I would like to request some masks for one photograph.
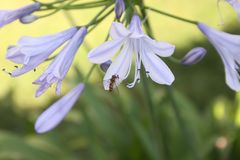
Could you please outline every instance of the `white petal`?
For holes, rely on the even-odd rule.
[[[166,42],[158,42],[148,37],[146,37],[145,39],[144,37],[147,47],[152,50],[152,52],[162,57],[167,57],[171,56],[174,52],[175,50],[175,46]]]
[[[40,115],[38,119],[35,124],[35,128],[36,132],[40,133],[44,133],[49,131],[56,127],[64,118],[74,105],[75,103],[78,99],[84,89],[84,84],[81,83],[66,95],[56,102]]]
[[[106,73],[104,77],[104,81],[109,80],[111,79],[113,75],[115,75],[119,77],[120,81],[126,79],[129,74],[131,66],[132,56],[132,46],[127,42],[124,46],[121,52],[118,56],[110,66]],[[105,86],[105,90],[107,88],[109,88]]]
[[[157,83],[162,84],[171,85],[175,79],[174,76],[171,71],[165,63],[156,55],[152,53],[147,52],[144,50],[143,49],[142,56],[142,60],[145,68],[147,73],[151,78],[151,79]]]
[[[127,37],[130,33],[130,31],[126,29],[123,25],[123,24],[115,22],[113,22],[110,30],[110,34],[112,38],[113,39],[117,39]]]
[[[240,90],[239,73],[237,72],[235,63],[233,59],[229,59],[229,58],[223,55],[220,55],[223,61],[225,70],[226,78],[226,82],[229,87],[233,90],[238,91],[240,91]]]
[[[99,46],[91,50],[88,55],[88,59],[93,63],[100,64],[106,62],[106,61],[111,59],[114,55],[121,47],[123,43],[126,40],[123,38],[121,39],[113,40],[106,42]]]

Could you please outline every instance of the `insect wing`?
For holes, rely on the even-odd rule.
[[[109,91],[111,88],[114,89],[115,89],[120,85],[121,81],[119,78],[115,78],[114,81],[114,83],[112,83],[112,79],[104,80],[103,83],[104,89]]]

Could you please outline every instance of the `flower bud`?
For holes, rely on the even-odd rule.
[[[191,50],[182,58],[181,63],[181,64],[186,65],[193,65],[197,63],[203,59],[207,52],[206,49],[205,49],[201,47],[198,47],[194,48]]]
[[[25,16],[20,18],[19,21],[23,24],[28,24],[33,22],[37,20],[38,18],[38,16],[32,15],[27,15]]]
[[[115,10],[116,18],[119,19],[120,19],[122,15],[125,10],[125,5],[124,0],[116,0],[115,6]]]
[[[112,62],[113,61],[109,60],[105,62],[101,64],[100,63],[100,67],[103,72],[106,72],[112,63]]]

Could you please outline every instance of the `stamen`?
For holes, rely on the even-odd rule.
[[[149,73],[151,72],[147,71],[146,72],[147,79],[149,77]]]
[[[12,73],[11,72],[7,72],[5,67],[4,69],[3,67],[2,71],[7,74],[11,76],[12,76]]]
[[[236,61],[235,60],[236,67],[237,68],[235,68],[238,73],[239,77],[239,81],[240,79],[240,64]]]

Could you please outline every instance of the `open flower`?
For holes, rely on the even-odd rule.
[[[230,4],[238,15],[239,19],[240,17],[240,4],[239,0],[226,0],[226,2]]]
[[[35,3],[31,4],[27,6],[14,10],[0,10],[0,27],[4,27],[3,26],[12,22],[23,17],[32,13],[35,11],[39,10],[41,5],[39,4],[41,3]]]
[[[198,23],[198,27],[202,32],[205,35],[215,48],[219,54],[223,62],[225,70],[226,78],[226,82],[229,87],[233,90],[238,91],[240,91],[240,83],[239,81],[240,77],[239,72],[240,74],[240,53],[239,55],[240,47],[240,36],[227,33],[215,30],[216,29],[211,28],[206,25],[202,23]]]
[[[120,23],[114,22],[111,27],[110,33],[112,40],[104,43],[98,47],[90,51],[88,55],[89,60],[94,63],[100,64],[105,62],[113,57],[116,52],[121,49],[120,53],[114,61],[110,66],[106,73],[104,77],[104,81],[108,81],[109,83],[104,83],[105,90],[110,90],[109,84],[113,78],[117,78],[119,82],[127,78],[129,74],[131,66],[132,57],[132,53],[134,52],[135,58],[135,75],[134,80],[131,84],[127,84],[129,88],[134,87],[135,83],[140,81],[140,75],[141,63],[143,63],[147,74],[151,79],[157,83],[162,84],[171,85],[174,80],[174,76],[168,67],[158,56],[167,57],[172,55],[176,47],[166,42],[158,42],[145,35],[142,29],[140,18],[135,14],[132,19],[128,29],[127,29]]]
[[[35,84],[40,85],[36,93],[36,97],[37,97],[44,93],[53,83],[57,83],[56,88],[56,92],[59,96],[61,93],[61,85],[62,81],[65,77],[72,63],[76,53],[78,49],[82,43],[87,31],[86,27],[81,27],[78,31],[69,42],[60,52],[54,59],[52,63],[51,63],[43,74],[35,81],[32,83]]]
[[[58,48],[64,43],[72,37],[77,31],[77,27],[73,27],[69,29],[52,35],[40,37],[34,38],[36,37],[22,37],[18,42],[16,46],[10,46],[8,49],[6,58],[18,64],[22,64],[24,66],[21,68],[19,68],[13,71],[11,75],[14,77],[21,75],[25,73],[34,69],[43,62]]]
[[[49,131],[53,129],[59,124],[61,123],[61,122],[74,105],[80,96],[83,91],[85,86],[83,85],[85,84],[81,83],[78,85],[71,91],[67,94],[52,105],[39,116],[35,124],[35,129],[37,133],[44,133]]]

